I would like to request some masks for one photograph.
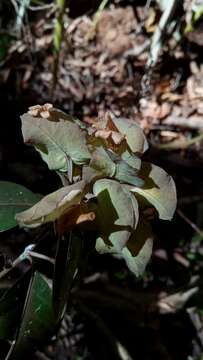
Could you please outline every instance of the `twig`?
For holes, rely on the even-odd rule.
[[[132,56],[134,57],[138,57],[150,47],[150,41],[148,39],[141,45],[137,46],[137,45],[133,48],[126,51],[123,55],[124,57],[128,57]]]
[[[31,0],[21,0],[20,7],[19,5],[18,12],[16,21],[16,25],[15,27],[17,32],[20,32],[25,14],[26,10],[30,5]]]
[[[203,231],[194,223],[179,209],[177,209],[177,212],[181,218],[187,222],[196,233],[198,233],[201,237],[202,239],[203,237]]]
[[[89,40],[94,36],[97,25],[100,18],[104,9],[106,6],[109,0],[102,0],[94,16],[92,24],[90,31],[89,30],[86,36],[86,40]]]
[[[180,116],[176,116],[176,115],[172,113],[172,115],[168,117],[164,120],[164,124],[167,125],[178,127],[187,128],[197,130],[203,130],[203,125],[202,118],[199,116],[193,115],[195,116],[191,116],[188,118]]]
[[[64,16],[66,8],[67,5],[69,1],[67,0],[56,0],[56,2],[58,14],[55,21],[54,32],[53,37],[54,53],[55,51],[54,58],[53,77],[53,83],[52,92],[54,92],[57,83],[59,66],[59,61],[60,57],[61,49],[64,33]]]
[[[168,0],[167,6],[161,17],[160,21],[154,33],[152,38],[150,50],[150,54],[149,58],[147,62],[147,68],[150,68],[154,66],[157,62],[159,54],[163,45],[163,38],[166,32],[167,28],[167,26],[176,8],[179,1],[180,0]]]
[[[18,5],[16,1],[14,0],[10,0],[10,1],[12,4],[15,10],[16,14],[18,14]]]
[[[33,6],[29,6],[29,10],[34,11],[41,11],[49,9],[54,8],[55,5],[53,4],[44,4],[46,5]]]
[[[50,262],[52,264],[56,263],[55,262],[54,259],[51,258],[43,254],[38,253],[33,251],[29,251],[29,256],[44,260]]]
[[[148,13],[152,0],[146,0],[146,3],[143,10],[143,16],[141,16],[140,23],[139,23],[137,27],[136,25],[136,30],[135,34],[138,35],[144,27],[146,19],[147,19]]]
[[[11,267],[3,269],[0,273],[0,279],[7,275],[10,271],[16,267],[22,262],[26,260],[29,260],[31,263],[32,261],[32,257],[33,257],[47,261],[51,263],[52,264],[54,264],[54,260],[47,256],[43,254],[38,253],[34,251],[32,251],[35,246],[36,245],[32,244],[28,246],[27,246],[24,251],[19,257],[15,259],[11,265]]]
[[[27,246],[24,251],[18,258],[14,260],[11,266],[11,267],[3,269],[0,273],[0,279],[4,277],[6,275],[14,268],[19,265],[22,261],[26,260],[30,260],[29,252],[34,248],[34,247],[33,243],[32,245]]]
[[[176,140],[168,144],[161,144],[156,146],[157,148],[165,150],[171,150],[186,149],[190,146],[202,141],[203,139],[203,133],[201,133],[201,134],[188,140],[187,139],[181,140]]]

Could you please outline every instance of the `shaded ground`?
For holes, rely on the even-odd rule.
[[[155,242],[153,258],[143,279],[137,281],[120,261],[94,255],[90,262],[87,276],[81,290],[72,297],[76,310],[67,315],[59,334],[59,339],[37,355],[33,359],[114,359],[115,355],[111,340],[116,338],[130,355],[132,359],[201,359],[203,343],[202,328],[202,283],[201,279],[203,259],[202,232],[203,223],[202,219],[203,181],[202,169],[203,153],[201,139],[197,137],[203,131],[203,71],[201,33],[202,25],[201,21],[196,30],[178,39],[178,32],[166,40],[158,63],[151,74],[146,72],[145,65],[149,55],[149,40],[161,15],[157,7],[151,7],[148,11],[142,6],[121,2],[103,11],[96,28],[92,27],[92,10],[87,14],[78,16],[77,9],[72,5],[70,14],[72,18],[67,21],[57,86],[52,93],[52,68],[53,60],[52,49],[53,9],[28,14],[31,21],[23,29],[23,36],[12,42],[7,55],[2,61],[0,79],[0,100],[3,117],[0,135],[0,159],[1,179],[7,179],[21,183],[34,190],[46,193],[57,187],[59,181],[47,169],[32,150],[28,150],[22,144],[18,115],[26,110],[28,106],[38,103],[51,102],[87,121],[97,116],[102,116],[107,109],[113,111],[116,115],[130,117],[139,122],[145,131],[152,147],[144,157],[161,166],[175,178],[179,197],[178,209],[173,223],[159,222],[154,224]],[[1,248],[9,253],[15,252],[6,237],[6,248]],[[185,14],[179,8],[177,12],[183,26],[185,19]],[[198,290],[193,297],[189,289],[193,289],[197,286]],[[131,359],[124,352],[123,359]],[[81,9],[87,6],[85,0]]]

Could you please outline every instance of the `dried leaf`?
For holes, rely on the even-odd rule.
[[[148,148],[148,144],[145,136],[142,130],[138,124],[136,122],[129,119],[123,118],[119,118],[112,115],[112,120],[116,127],[119,131],[125,138],[130,149],[135,153],[141,153],[145,152]]]

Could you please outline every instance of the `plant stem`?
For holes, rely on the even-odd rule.
[[[203,239],[203,231],[194,223],[179,209],[177,209],[177,212],[182,219],[186,221],[197,234],[199,234],[202,239]]]
[[[153,35],[151,43],[150,54],[147,63],[147,68],[153,67],[157,63],[159,54],[163,46],[163,39],[167,29],[167,26],[173,15],[173,14],[179,3],[179,0],[169,0],[165,9],[162,15],[158,25]]]
[[[99,20],[101,16],[103,11],[107,4],[109,0],[102,0],[93,18],[92,26],[91,27],[90,32],[89,30],[86,36],[86,39],[87,41],[93,38],[94,37],[96,28]]]
[[[3,269],[0,273],[0,279],[4,277],[6,275],[14,268],[19,265],[22,261],[26,260],[30,260],[30,256],[29,255],[30,252],[34,247],[33,243],[32,245],[27,246],[22,254],[14,260],[11,266],[11,267]]]
[[[31,244],[32,245],[27,246],[22,254],[14,260],[11,266],[11,267],[3,269],[0,273],[0,279],[7,275],[11,270],[17,266],[23,261],[28,260],[31,262],[33,257],[47,261],[53,264],[54,264],[54,260],[47,256],[43,254],[42,254],[32,251],[33,250],[35,245]]]
[[[68,0],[56,0],[56,5],[58,13],[55,20],[54,32],[53,36],[54,56],[53,78],[53,86],[52,91],[54,91],[57,83],[58,78],[59,62],[60,57],[61,49],[64,33],[64,16],[65,12],[68,2]]]
[[[16,22],[16,31],[19,32],[20,32],[22,25],[24,16],[27,8],[29,7],[31,0],[22,0],[18,9],[18,12]]]
[[[157,146],[157,148],[165,150],[169,150],[186,149],[190,146],[191,146],[197,143],[202,141],[203,139],[203,133],[199,134],[201,135],[196,136],[191,139],[187,140],[186,138],[184,141],[178,140],[172,142],[168,144],[161,144]]]
[[[102,0],[99,6],[97,11],[96,12],[94,16],[93,23],[93,28],[95,29],[97,25],[99,19],[101,15],[109,0]]]

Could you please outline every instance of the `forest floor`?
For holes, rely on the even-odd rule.
[[[148,71],[146,64],[150,56],[150,41],[162,14],[157,6],[148,8],[123,1],[108,6],[101,14],[95,27],[92,12],[71,18],[66,14],[65,32],[56,86],[53,90],[53,65],[52,36],[54,11],[53,7],[37,12],[29,11],[30,21],[22,28],[23,36],[11,42],[6,55],[0,62],[0,103],[2,111],[8,119],[3,126],[0,139],[7,139],[0,149],[0,166],[5,170],[4,159],[11,162],[4,173],[3,178],[16,180],[37,190],[48,175],[45,171],[34,164],[29,175],[23,169],[26,160],[21,157],[18,145],[22,141],[17,118],[28,106],[51,101],[54,105],[89,122],[104,115],[107,109],[116,115],[131,118],[138,122],[144,130],[150,143],[150,150],[145,154],[145,158],[162,167],[174,177],[178,193],[178,208],[174,219],[171,223],[158,221],[153,224],[155,237],[153,257],[142,280],[135,279],[120,260],[110,261],[108,256],[99,257],[95,255],[91,258],[88,271],[82,287],[73,297],[74,309],[64,320],[57,339],[42,352],[38,352],[34,359],[114,360],[114,353],[112,347],[113,339],[120,343],[122,359],[163,360],[201,360],[203,351],[203,306],[202,302],[203,240],[203,150],[202,142],[203,124],[203,19],[194,30],[184,35],[184,24],[191,11],[185,0],[185,11],[175,10],[179,20],[171,34],[166,34],[155,66]],[[42,191],[48,191],[45,184]]]

